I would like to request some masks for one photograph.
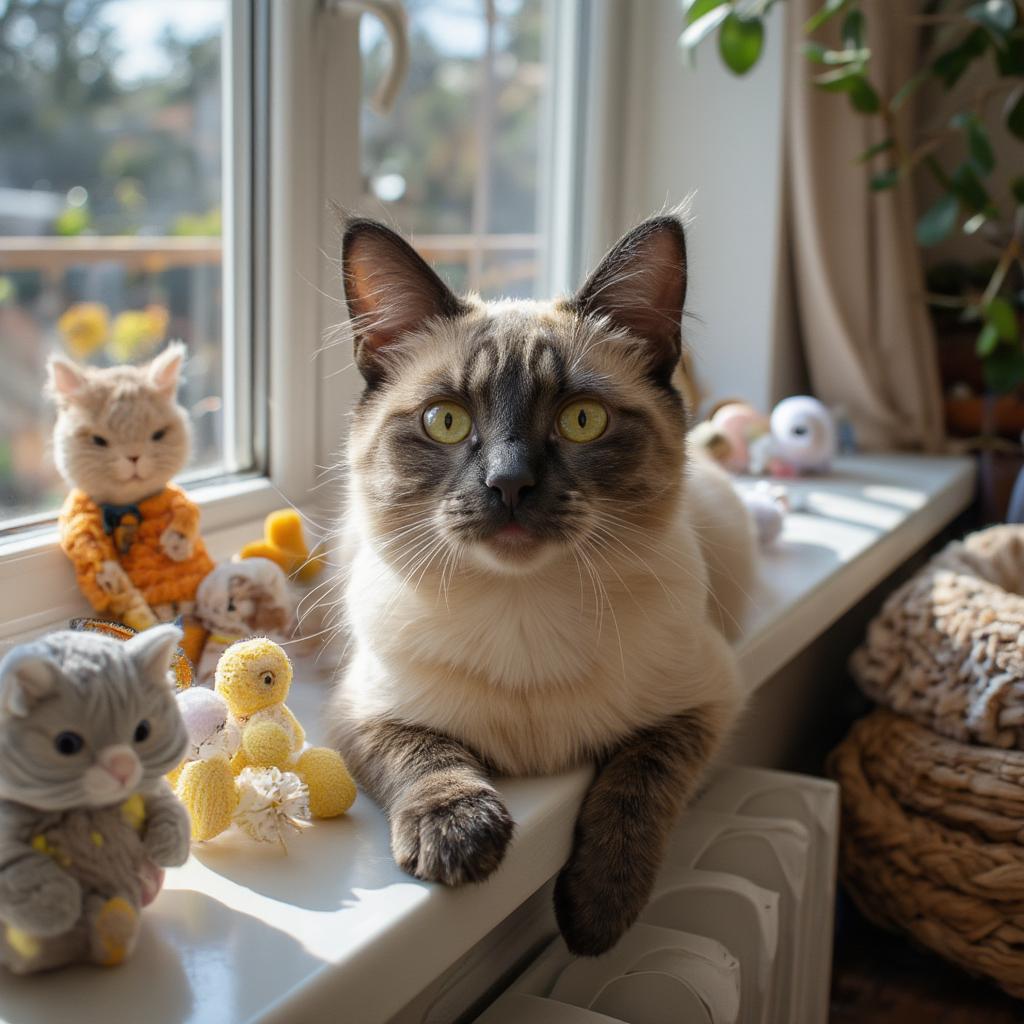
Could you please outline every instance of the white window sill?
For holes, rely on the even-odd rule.
[[[555,873],[568,854],[574,816],[591,774],[587,769],[554,778],[504,781],[501,788],[517,824],[517,836],[503,866],[489,884],[452,891],[415,881],[397,870],[389,854],[387,828],[381,813],[362,795],[345,819],[318,824],[289,844],[288,854],[225,838],[198,850],[183,869],[170,872],[164,893],[146,913],[144,934],[133,961],[117,971],[75,970],[46,980],[5,978],[0,994],[0,1019],[40,1022],[75,1018],[93,1020],[144,1019],[152,1023],[191,1021],[379,1021],[388,1019],[477,943]],[[904,456],[841,459],[832,478],[796,484],[810,511],[791,514],[779,548],[766,555],[749,631],[738,650],[748,686],[758,687],[965,508],[974,494],[971,460]],[[295,686],[290,703],[313,733],[328,677],[317,678],[311,669]]]

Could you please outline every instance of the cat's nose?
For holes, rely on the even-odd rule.
[[[129,747],[123,745],[107,748],[101,751],[97,759],[99,764],[122,785],[132,784],[139,778],[141,766],[138,757]]]
[[[133,464],[138,462],[140,455],[128,455],[127,457]]]
[[[515,509],[520,502],[524,492],[535,485],[536,481],[525,452],[518,446],[509,445],[497,458],[492,461],[485,479],[486,486],[500,494],[504,504],[510,511]]]

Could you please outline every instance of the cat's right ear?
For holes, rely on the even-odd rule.
[[[346,300],[355,342],[355,363],[366,381],[373,386],[386,378],[388,348],[431,319],[456,317],[467,309],[422,258],[404,239],[380,223],[360,218],[348,221],[342,243],[342,266]]]
[[[88,382],[85,370],[73,362],[60,355],[51,355],[47,362],[47,393],[59,404],[67,404],[81,397],[85,390]]]
[[[29,648],[10,653],[0,664],[0,715],[22,718],[27,717],[35,706],[55,691],[59,670],[47,657]]]

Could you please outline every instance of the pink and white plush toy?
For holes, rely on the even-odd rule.
[[[828,471],[837,449],[836,429],[832,415],[825,405],[811,396],[794,396],[779,403],[772,412],[770,420],[770,433],[756,440],[749,448],[748,472],[757,475],[766,474],[778,477],[791,477]]]

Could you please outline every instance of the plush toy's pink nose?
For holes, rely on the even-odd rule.
[[[98,758],[99,764],[119,782],[123,785],[127,785],[137,781],[141,767],[137,755],[129,748],[125,746],[108,747],[101,752]]]

